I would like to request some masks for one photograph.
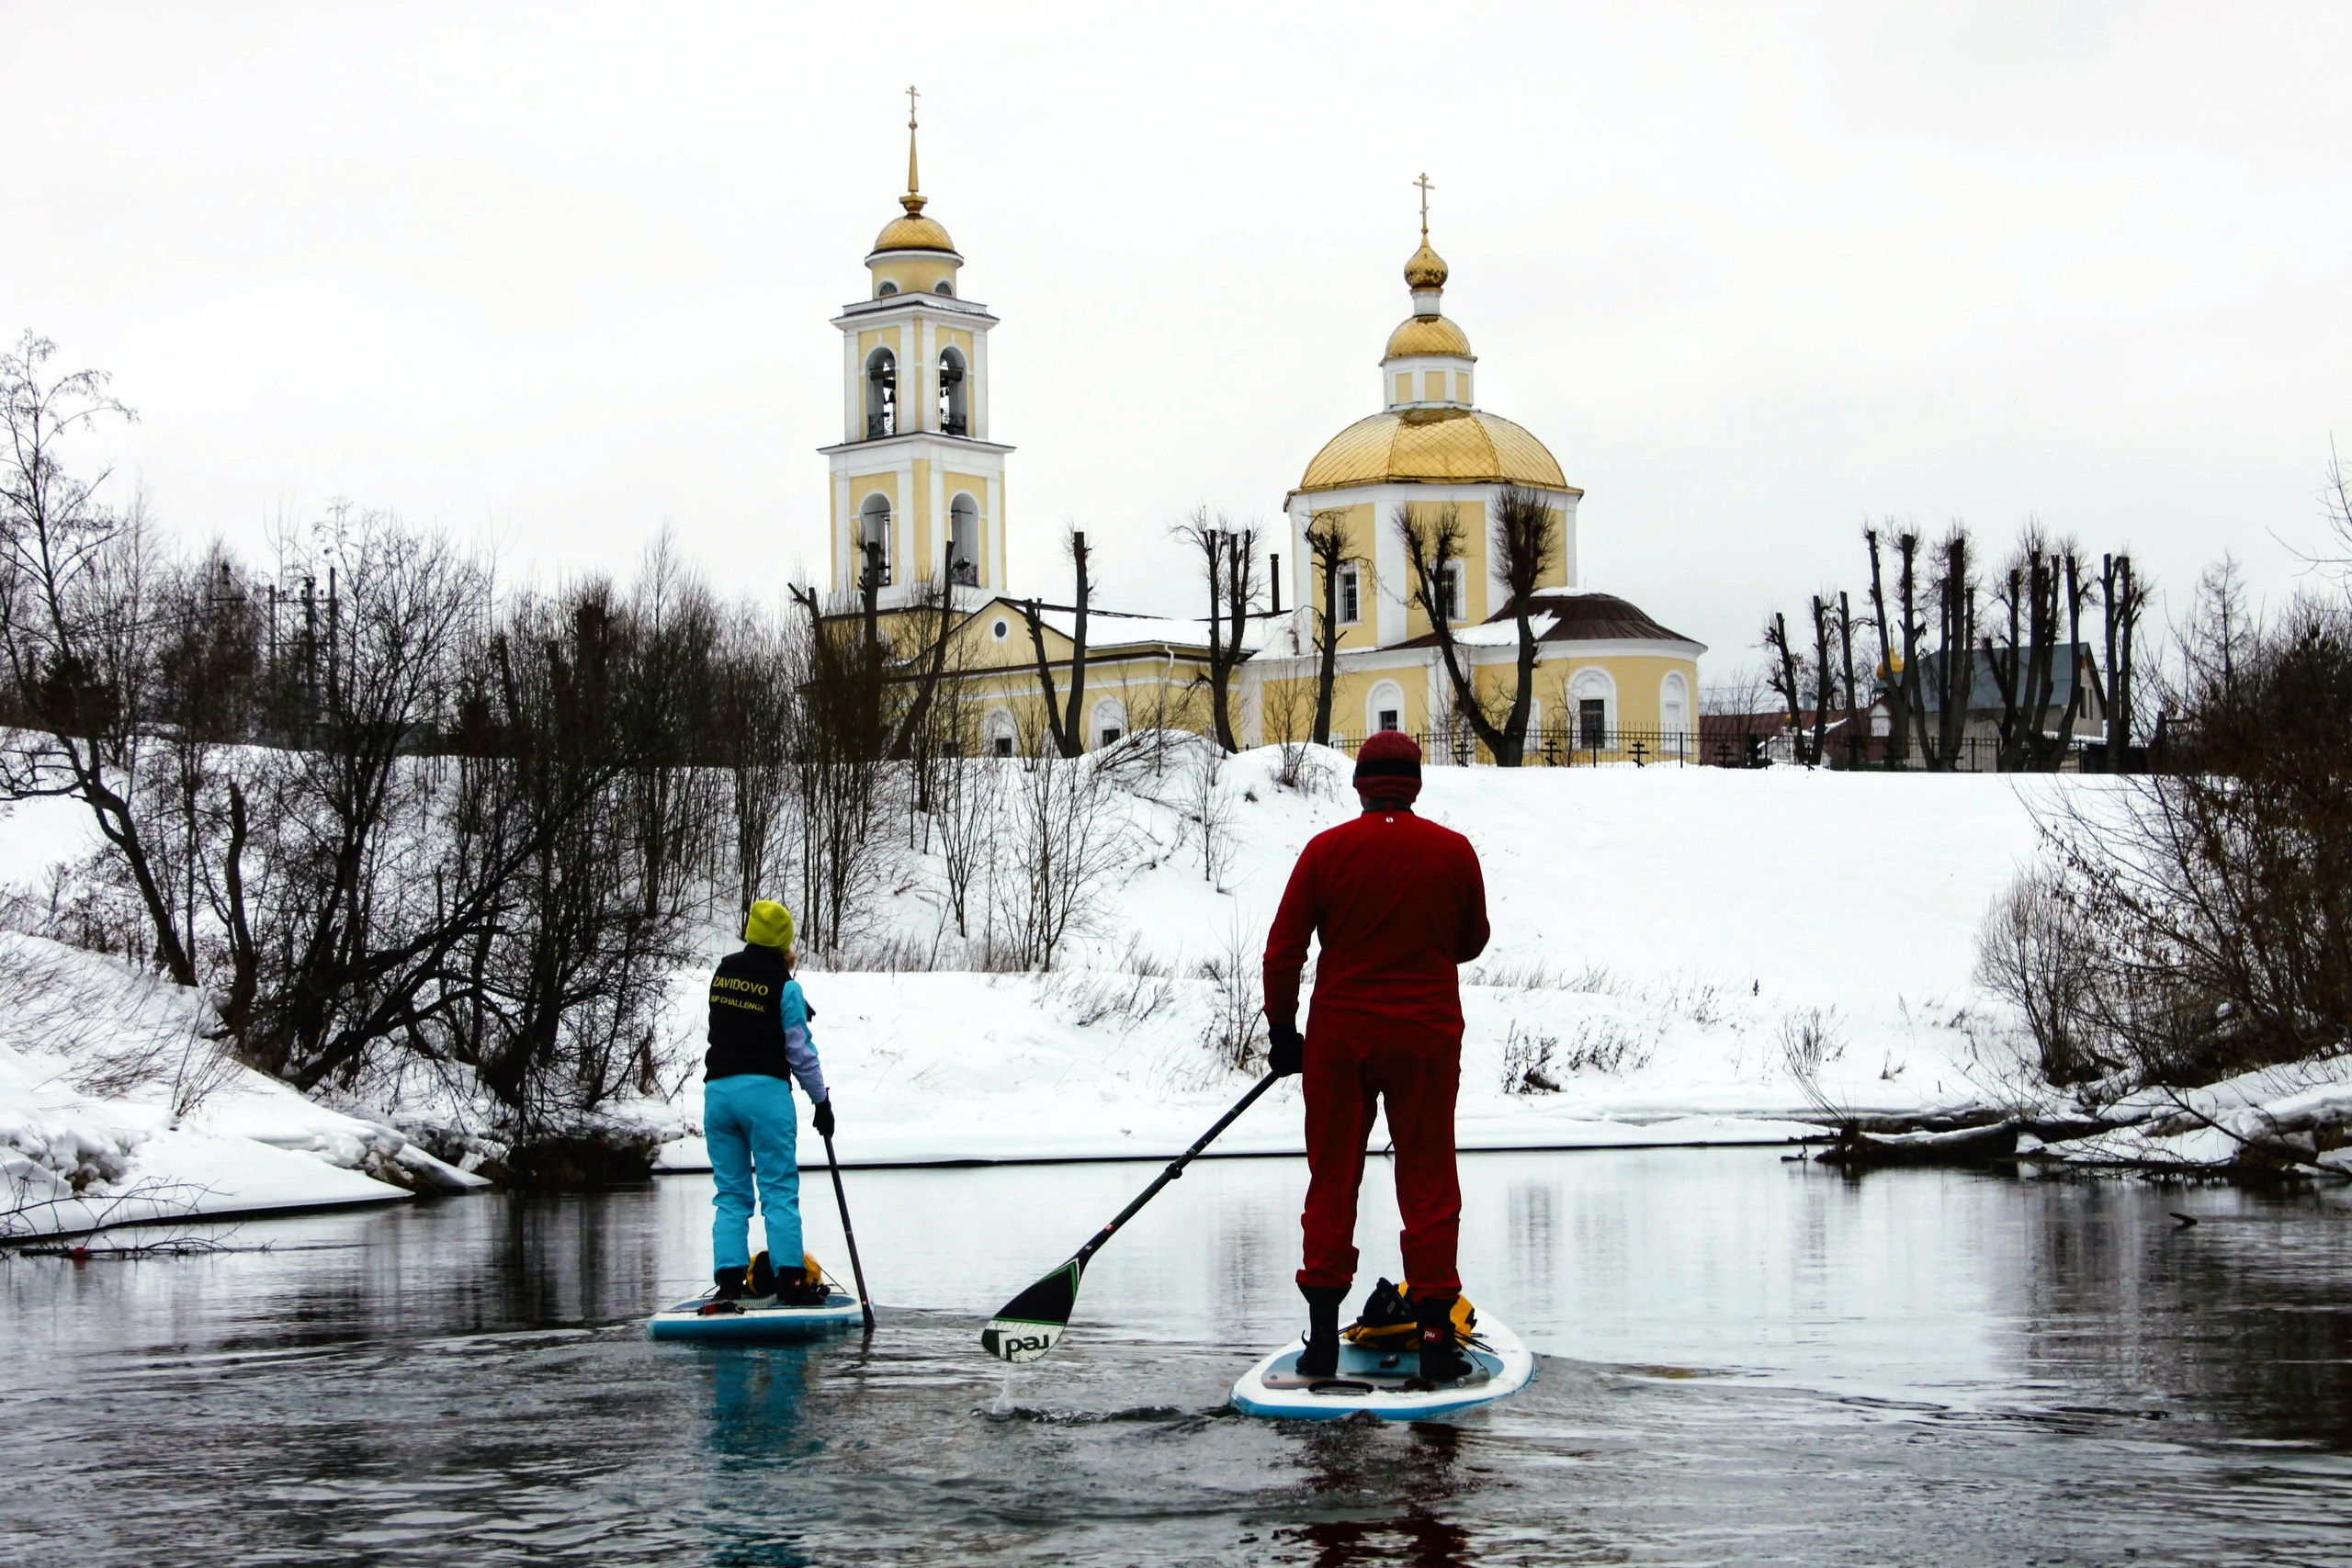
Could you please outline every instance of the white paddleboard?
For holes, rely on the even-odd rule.
[[[835,1289],[822,1304],[808,1306],[775,1305],[748,1307],[735,1313],[703,1315],[701,1312],[708,1298],[698,1298],[652,1314],[647,1325],[650,1339],[726,1343],[753,1343],[800,1340],[861,1325],[864,1311],[854,1296]]]
[[[1476,1329],[1481,1343],[1464,1347],[1463,1352],[1479,1371],[1463,1381],[1434,1388],[1409,1388],[1418,1379],[1418,1351],[1371,1351],[1342,1341],[1336,1376],[1312,1381],[1300,1377],[1295,1369],[1305,1341],[1297,1340],[1253,1366],[1235,1383],[1230,1403],[1246,1415],[1287,1419],[1338,1419],[1365,1410],[1386,1421],[1427,1421],[1459,1415],[1511,1395],[1532,1381],[1536,1370],[1533,1356],[1507,1326],[1481,1318]]]

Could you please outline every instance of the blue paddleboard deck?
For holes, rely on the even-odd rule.
[[[653,1314],[647,1325],[650,1339],[712,1343],[773,1343],[808,1339],[861,1325],[864,1311],[854,1297],[836,1290],[822,1304],[811,1306],[775,1305],[745,1308],[738,1312],[703,1315],[707,1299],[695,1299]]]
[[[1297,1374],[1296,1360],[1305,1345],[1298,1340],[1253,1365],[1235,1384],[1230,1403],[1246,1415],[1283,1419],[1336,1420],[1365,1411],[1388,1421],[1430,1421],[1462,1415],[1514,1394],[1534,1379],[1534,1358],[1510,1329],[1484,1320],[1477,1325],[1480,1343],[1464,1348],[1464,1353],[1478,1370],[1470,1378],[1434,1388],[1418,1384],[1418,1353],[1368,1350],[1343,1342],[1336,1376],[1311,1381]]]

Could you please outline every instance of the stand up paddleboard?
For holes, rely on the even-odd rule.
[[[1386,1421],[1429,1421],[1459,1415],[1510,1396],[1533,1381],[1534,1357],[1510,1330],[1498,1323],[1481,1320],[1476,1341],[1462,1348],[1477,1370],[1467,1379],[1433,1388],[1418,1384],[1418,1350],[1370,1349],[1342,1341],[1336,1376],[1310,1381],[1298,1375],[1295,1363],[1305,1343],[1299,1339],[1253,1366],[1234,1386],[1230,1403],[1246,1415],[1283,1419],[1340,1419],[1364,1410]]]
[[[707,1298],[694,1299],[653,1314],[647,1325],[650,1339],[738,1344],[786,1342],[811,1338],[860,1325],[865,1310],[855,1297],[834,1288],[823,1303],[807,1306],[771,1305],[750,1307],[732,1313],[702,1315]]]

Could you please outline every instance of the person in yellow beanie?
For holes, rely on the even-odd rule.
[[[783,905],[764,898],[752,905],[744,929],[744,947],[721,960],[710,984],[704,1123],[714,1175],[714,1299],[702,1309],[707,1314],[734,1312],[773,1299],[807,1305],[823,1300],[824,1283],[804,1276],[797,1154],[797,1113],[791,1086],[796,1079],[814,1105],[812,1123],[828,1139],[834,1132],[833,1110],[809,1030],[810,1010],[792,968],[793,919]],[[767,1247],[755,1261],[749,1254],[748,1233],[755,1201],[765,1224]],[[772,1257],[797,1260],[791,1269],[765,1267]]]

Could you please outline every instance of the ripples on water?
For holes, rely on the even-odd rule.
[[[647,1344],[638,1320],[703,1277],[707,1182],[687,1178],[581,1200],[486,1199],[243,1226],[233,1241],[272,1249],[171,1261],[0,1263],[0,1561],[82,1563],[377,1562],[671,1563],[2319,1562],[2352,1555],[2352,1314],[2343,1303],[2352,1230],[2335,1201],[1895,1171],[1849,1183],[1764,1152],[1485,1156],[1466,1161],[1465,1276],[1546,1358],[1531,1391],[1460,1427],[1282,1426],[1231,1416],[1223,1395],[1253,1350],[1295,1326],[1289,1271],[1300,1170],[1289,1161],[1224,1162],[1193,1173],[1106,1253],[1087,1282],[1074,1335],[1046,1362],[1007,1377],[975,1347],[977,1318],[1069,1247],[1149,1172],[1142,1167],[858,1174],[852,1181],[871,1278],[889,1309],[872,1339],[732,1351]],[[1394,1258],[1394,1211],[1367,1194],[1366,1270]]]

